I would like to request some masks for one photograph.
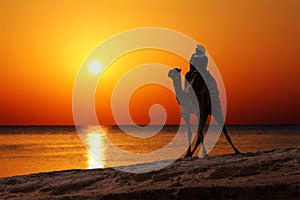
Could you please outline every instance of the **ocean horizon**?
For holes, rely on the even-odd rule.
[[[116,126],[103,126],[104,134],[99,130],[97,126],[78,126],[82,133],[78,134],[75,126],[70,125],[44,126],[38,126],[0,126],[0,147],[1,151],[0,160],[1,164],[0,173],[0,177],[14,176],[35,173],[74,169],[86,169],[111,167],[129,165],[143,162],[148,160],[135,157],[134,155],[143,155],[160,149],[165,146],[178,134],[179,139],[178,148],[176,145],[172,151],[179,151],[183,146],[186,150],[187,137],[185,125],[182,130],[178,130],[178,125],[167,125],[158,133],[150,137],[147,135],[158,127],[149,125],[148,129],[141,132],[132,125]],[[262,151],[279,148],[294,147],[300,146],[300,125],[288,125],[226,125],[233,142],[241,152],[253,152]],[[211,156],[234,153],[222,133],[216,144],[208,155]],[[117,152],[113,150],[112,145],[129,152],[134,153],[132,157],[124,158]],[[153,158],[149,161],[158,161],[166,158],[171,159],[177,159],[171,152]],[[125,127],[128,130],[144,138],[138,138],[129,136],[121,130]],[[111,143],[105,142],[104,136],[108,137]],[[197,126],[192,126],[193,132],[196,132]]]

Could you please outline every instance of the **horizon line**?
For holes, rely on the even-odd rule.
[[[0,127],[43,127],[47,126],[52,127],[59,127],[59,126],[63,127],[67,127],[86,126],[147,126],[147,124],[124,124],[120,125],[114,124],[104,124],[106,125],[92,124],[88,125],[88,124],[77,125],[73,124],[33,124],[25,125],[21,124],[18,124],[14,125],[0,125]],[[286,125],[300,125],[300,123],[260,123],[229,123],[224,125],[250,125],[248,126],[255,125],[267,126]],[[163,126],[178,126],[181,124],[166,124]],[[152,124],[154,125],[149,125],[152,126],[160,126],[163,124]],[[190,124],[193,125],[197,125],[195,124]],[[212,125],[216,125],[218,124],[214,124]],[[185,125],[187,124],[182,124]],[[208,125],[207,123],[206,125]]]

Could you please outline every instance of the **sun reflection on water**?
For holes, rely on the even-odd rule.
[[[105,159],[104,156],[104,143],[102,134],[98,132],[91,132],[87,134],[87,136],[86,140],[88,145],[87,158],[87,168],[89,169],[100,168],[104,168],[105,166],[102,161]]]

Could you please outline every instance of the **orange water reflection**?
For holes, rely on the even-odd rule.
[[[87,134],[86,139],[87,149],[88,147],[87,156],[87,168],[89,169],[100,168],[104,168],[105,166],[103,163],[103,162],[105,158],[104,149],[104,141],[103,136],[101,133],[97,132],[91,132]]]
[[[147,147],[131,140],[127,140],[120,132],[108,129],[104,132],[100,133],[99,129],[88,130],[79,137],[76,132],[69,128],[55,127],[2,127],[2,133],[0,135],[0,177],[3,177],[53,171],[74,169],[103,168],[110,166],[115,166],[132,164],[137,159],[127,160],[121,163],[120,160],[124,160],[121,154],[111,151],[111,147],[107,139],[108,134],[113,144],[128,151],[134,152],[137,148],[142,152],[149,152]],[[231,138],[236,146],[243,152],[251,152],[264,151],[276,148],[296,147],[300,145],[299,126],[232,126],[230,132]],[[222,134],[214,148],[209,154],[210,156],[234,153],[223,134]],[[154,141],[151,141],[151,149],[160,147],[168,141],[175,135],[172,129],[168,132],[163,133],[161,137]],[[86,151],[88,150],[99,158],[96,159]],[[186,134],[183,134],[183,140],[186,140]],[[85,141],[84,146],[81,140]],[[105,167],[102,161],[105,161]]]

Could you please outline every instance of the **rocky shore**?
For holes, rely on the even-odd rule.
[[[111,168],[87,170],[73,170],[34,174],[21,176],[9,177],[0,179],[0,199],[300,199],[300,148],[294,148],[276,149],[264,152],[246,153],[239,155],[233,154],[202,158],[182,158],[177,160],[166,168],[156,171],[139,174],[122,172]]]

